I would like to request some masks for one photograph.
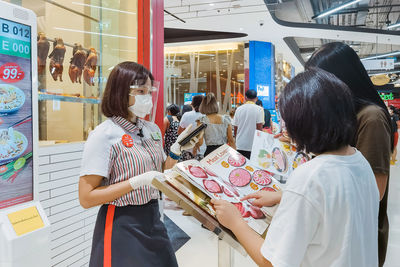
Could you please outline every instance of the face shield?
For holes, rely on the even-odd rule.
[[[130,86],[130,90],[131,90],[129,95],[135,96],[134,110],[136,110],[135,114],[139,117],[149,121],[154,122],[155,118],[158,98],[159,89],[160,81],[153,81],[151,85],[139,85],[137,80],[135,84]]]

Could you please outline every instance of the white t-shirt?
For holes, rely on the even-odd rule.
[[[203,114],[194,110],[191,111],[187,112],[185,112],[180,121],[180,127],[185,128],[186,128],[191,124],[193,125],[192,128],[193,131],[197,126],[197,122],[196,122]],[[206,146],[204,141],[203,144],[200,148],[200,150],[199,154],[203,155],[205,153],[206,149]],[[191,149],[190,153],[192,151]]]
[[[352,156],[321,155],[299,167],[293,172],[283,193],[282,200],[272,221],[261,251],[264,257],[271,262],[274,267],[323,267],[327,266],[344,267],[378,267],[378,222],[379,194],[374,175],[370,166],[360,152],[356,151]]]
[[[251,102],[252,103],[247,103],[241,106],[236,110],[233,121],[232,125],[237,126],[236,143],[237,150],[251,151],[254,137],[254,134],[256,130],[256,124],[260,123],[264,124],[264,112],[263,108]]]

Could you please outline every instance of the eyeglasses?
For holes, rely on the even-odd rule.
[[[130,86],[130,90],[131,89],[129,94],[130,96],[143,95],[151,95],[158,90],[157,87],[152,86],[140,85],[134,85]]]

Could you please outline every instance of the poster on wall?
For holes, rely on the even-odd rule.
[[[32,137],[33,133],[32,126],[32,94],[31,55],[31,27],[29,26],[0,18],[0,209],[33,200],[33,182]]]
[[[206,96],[206,94],[204,93],[185,93],[184,96],[184,105],[190,105],[192,101],[193,96],[197,95],[201,95]]]

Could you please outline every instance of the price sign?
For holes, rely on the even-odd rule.
[[[14,83],[22,80],[25,76],[25,74],[21,68],[17,63],[12,63],[10,62],[0,66],[0,79],[5,82],[8,83]]]

